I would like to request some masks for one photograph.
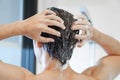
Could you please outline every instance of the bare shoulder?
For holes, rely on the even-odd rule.
[[[35,80],[57,80],[57,73],[48,71],[45,71],[45,72],[37,74],[35,78]]]
[[[66,73],[61,76],[59,73],[47,71],[48,72],[44,72],[40,74],[36,75],[36,76],[35,80],[61,80],[59,79],[64,80],[94,80],[91,76],[87,76],[83,74],[76,73],[72,72],[69,74],[70,73]]]
[[[90,76],[83,74],[76,74],[73,76],[73,80],[96,80],[91,76]]]

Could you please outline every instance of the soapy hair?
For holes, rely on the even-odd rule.
[[[76,33],[77,35],[79,32],[79,30],[71,30],[71,28],[73,24],[74,21],[75,23],[75,19],[74,19],[72,14],[62,9],[57,8],[53,7],[52,7],[50,8],[49,9],[55,12],[57,16],[58,16],[62,19],[64,20],[64,24],[66,28],[65,30],[62,29],[58,27],[53,26],[49,26],[49,27],[54,29],[60,32],[61,33],[61,37],[57,37],[57,36],[45,33],[40,34],[45,37],[49,37],[54,39],[56,41],[54,42],[45,43],[44,42],[43,47],[46,48],[47,52],[48,52],[50,57],[55,58],[60,61],[63,66],[65,64],[68,59],[69,61],[72,55],[73,51],[73,50],[77,41],[74,37]]]

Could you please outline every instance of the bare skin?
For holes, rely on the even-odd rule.
[[[23,35],[37,41],[46,43],[49,42],[53,42],[54,40],[55,39],[43,37],[41,36],[41,32],[46,32],[50,34],[57,35],[55,36],[59,36],[61,35],[60,32],[57,31],[48,27],[49,26],[53,26],[53,25],[57,27],[60,27],[61,29],[65,29],[65,28],[63,24],[64,23],[62,19],[60,17],[56,16],[56,15],[53,11],[47,10],[44,11],[39,13],[38,13],[35,15],[25,20],[21,21],[14,22],[9,24],[0,25],[0,40],[7,38],[12,36]],[[33,80],[34,76],[33,74],[23,68],[8,64],[1,62],[0,63],[0,80]]]
[[[64,23],[62,19],[60,17],[56,16],[56,15],[53,11],[47,10],[44,11],[40,13],[37,13],[37,14],[25,20],[21,21],[14,22],[9,24],[1,25],[0,26],[0,40],[3,39],[7,38],[12,36],[23,35],[30,38],[40,42],[44,42],[44,43],[48,42],[52,42],[55,41],[51,38],[46,38],[41,36],[41,32],[46,32],[50,34],[57,35],[55,36],[60,36],[60,32],[57,31],[48,27],[49,26],[54,26],[52,25],[59,27],[63,29],[65,29],[64,25],[62,24]]]
[[[109,56],[105,57],[98,61],[100,62],[95,66],[89,68],[85,70],[82,74],[87,76],[90,77],[94,78],[94,80],[114,80],[120,73],[120,65],[119,60],[120,62],[120,56]],[[87,79],[82,79],[85,80]],[[89,80],[91,80],[90,78]]]
[[[85,71],[81,74],[78,74],[73,71],[72,70],[69,66],[64,72],[63,70],[63,74],[62,72],[63,75],[63,80],[68,80],[66,79],[71,80],[69,79],[75,80],[79,79],[86,80],[113,80],[120,72],[120,65],[119,60],[120,62],[120,56],[116,55],[117,56],[108,56],[104,58],[101,59],[97,65],[90,68]],[[41,74],[36,75],[36,76],[31,73],[28,71],[22,68],[15,66],[13,66],[9,64],[7,64],[0,62],[0,80],[43,80],[41,79],[47,80],[45,79],[49,80],[53,80],[54,77],[55,80],[59,78],[60,74],[60,69],[53,70],[53,66],[55,66],[55,64],[48,65],[50,66],[46,69],[46,71]],[[57,60],[53,60],[52,64],[53,62],[55,63],[56,61]],[[112,39],[113,40],[115,41],[112,41],[116,43],[116,40]],[[119,54],[119,50],[118,53],[113,53],[115,54]],[[111,41],[110,39],[112,38],[108,39]],[[18,74],[17,75],[17,76],[14,75]],[[115,48],[110,48],[113,49]]]
[[[83,16],[79,16],[80,20],[81,18],[84,20],[80,21],[76,21],[73,26],[72,29],[73,30],[79,30],[77,29],[83,30],[83,35],[76,35],[75,38],[79,40],[80,39],[84,40],[88,38],[94,41],[100,45],[107,53],[109,55],[116,55],[120,56],[120,42],[110,36],[103,33],[99,31],[92,26],[85,27],[87,26],[85,25],[89,25],[89,23]],[[84,33],[88,28],[90,31],[90,35],[88,36],[85,34]],[[83,45],[82,42],[78,42],[78,46],[79,44],[78,48],[80,46],[81,47]]]
[[[93,36],[90,38],[99,44],[103,49],[104,47],[104,49],[108,54],[108,56],[104,58],[101,59],[98,64],[90,68],[85,70],[84,72],[80,74],[76,73],[69,67],[65,70],[62,72],[63,76],[62,80],[113,80],[119,73],[120,75],[120,55],[119,57],[120,53],[120,42],[100,32],[94,28],[92,27],[91,29],[93,33]],[[0,62],[0,80],[58,80],[60,75],[60,69],[58,68],[54,70],[53,67],[56,63],[58,61],[54,59],[51,63],[42,74],[34,75],[28,71],[22,68],[15,66],[14,66]],[[74,38],[79,39],[79,38],[81,39],[85,39],[85,37],[80,38],[82,37],[81,36],[77,36]],[[83,27],[85,26],[80,26],[80,27],[78,26],[82,24],[80,23],[78,24],[79,23],[76,24],[78,28]],[[38,47],[39,47],[42,45],[38,43]],[[101,37],[101,39],[98,38]],[[75,29],[74,27],[73,29]],[[81,43],[80,44],[81,46]]]
[[[83,74],[79,74],[75,72],[68,66],[67,69],[66,69],[62,71],[59,66],[57,67],[56,68],[56,63],[57,63],[59,62],[55,59],[53,59],[49,64],[47,68],[46,67],[45,71],[40,74],[39,74],[35,76],[35,80],[77,80],[86,78],[87,80],[88,77],[84,75]],[[47,55],[47,58],[49,58],[48,52],[46,55]],[[89,77],[91,80],[93,80],[93,78],[91,77]]]
[[[113,80],[119,73],[120,75],[120,62],[119,64],[120,58],[120,42],[109,36],[99,31],[93,27],[91,26],[86,27],[88,28],[84,27],[87,25],[85,24],[89,25],[88,21],[86,20],[85,19],[83,16],[82,18],[84,18],[83,20],[84,24],[81,23],[83,22],[79,23],[81,22],[76,22],[75,25],[73,25],[72,29],[75,30],[80,29],[84,31],[85,33],[86,29],[90,28],[89,29],[90,31],[91,32],[89,38],[90,39],[96,42],[97,43],[107,52],[108,56],[104,58],[99,61],[100,63],[97,64],[97,65],[87,69],[87,70],[82,73],[83,74],[93,78],[96,80]],[[84,40],[87,39],[88,36],[84,35],[76,35],[75,38],[79,40],[80,39]],[[78,47],[81,47],[83,45],[82,42],[78,42]],[[85,80],[87,79],[82,79]],[[80,18],[81,18],[81,17],[78,17]],[[91,80],[90,78],[89,80]]]
[[[75,72],[69,67],[65,70],[62,72],[62,77],[60,77],[61,73],[60,69],[59,67],[55,68],[54,67],[56,66],[56,62],[59,62],[55,59],[54,59],[43,73],[36,75],[33,74],[27,70],[23,68],[16,66],[8,64],[1,62],[0,63],[0,73],[1,71],[0,76],[0,80],[60,80],[60,79],[64,80],[68,80],[70,79],[75,80],[87,78],[86,76],[81,74],[81,75]],[[88,77],[91,79],[93,78]],[[47,56],[48,58],[48,55]]]
[[[35,79],[36,80],[45,80],[43,79],[50,80],[60,80],[58,79],[67,80],[80,80],[78,79],[85,80],[112,80],[117,76],[120,74],[120,65],[119,60],[120,62],[120,56],[116,55],[117,56],[107,56],[103,58],[100,60],[99,61],[96,65],[87,69],[83,72],[80,74],[79,74],[75,72],[69,67],[65,70],[62,72],[62,76],[60,79],[61,72],[59,66],[56,70],[56,68],[53,67],[55,67],[57,62],[58,62],[56,59],[52,60],[52,61],[43,73],[37,75]],[[48,58],[49,58],[48,54],[47,57]],[[46,76],[47,74],[47,78]]]
[[[101,32],[94,28],[93,30],[93,34],[94,34],[92,38],[91,37],[92,40],[97,42],[108,54],[109,55],[116,55],[120,56],[120,42],[117,40]]]
[[[95,33],[91,39],[95,41],[107,52],[108,56],[104,58],[99,61],[98,65],[92,67],[87,69],[87,70],[82,73],[84,74],[92,77],[96,80],[114,80],[114,78],[118,76],[120,73],[120,62],[119,64],[120,58],[120,42],[109,36],[101,32],[94,28],[93,29],[93,33]]]
[[[92,67],[85,70],[82,74],[78,74],[73,71],[72,70],[70,67],[68,68],[64,71],[63,72],[63,80],[75,80],[79,79],[84,80],[113,80],[116,76],[120,74],[120,62],[119,64],[120,58],[120,42],[109,36],[103,33],[92,27],[91,28],[92,34],[91,39],[98,43],[108,54],[108,56],[101,59],[98,64]],[[60,73],[59,69],[58,71],[52,71],[52,67],[51,70],[47,69],[46,70],[44,73],[37,75],[37,80],[47,79],[49,80],[58,79],[59,75],[60,77]],[[78,22],[75,23],[75,26],[72,27],[75,27],[71,29],[75,30],[80,29],[85,30],[85,29],[83,24],[87,24],[88,22],[83,21],[83,23],[82,25]],[[79,40],[79,39],[83,39],[83,40],[87,38],[85,35],[79,36],[80,35],[76,35],[75,38]],[[48,76],[45,79],[45,77],[47,74]],[[81,46],[81,43],[77,43],[80,44]]]
[[[85,77],[88,78],[85,75],[79,74],[75,72],[69,67],[67,69],[62,72],[62,74],[61,73],[60,71],[51,71],[51,70],[47,70],[41,74],[40,74],[36,76],[35,80],[79,80],[79,79],[84,79]],[[92,77],[89,77],[92,80],[93,80]],[[46,77],[46,75],[49,75]],[[61,75],[63,75],[61,76]]]
[[[85,80],[113,80],[120,72],[120,63],[117,61],[120,61],[120,56],[110,56],[106,57],[100,60],[100,63],[95,66],[85,70],[82,74],[79,74],[75,72],[69,67],[65,70],[62,73],[63,77],[62,75],[62,80],[80,80],[78,79]],[[36,75],[35,75],[23,68],[15,66],[8,64],[6,64],[2,62],[0,62],[0,80],[59,80],[60,78],[60,69],[53,70],[53,67],[46,69],[46,71],[40,74]]]
[[[0,80],[34,80],[34,75],[30,72],[23,68],[9,64],[4,63],[0,61]]]

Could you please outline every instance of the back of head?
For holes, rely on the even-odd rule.
[[[52,26],[48,26],[60,32],[61,33],[61,37],[58,37],[50,34],[44,33],[42,33],[42,36],[47,37],[53,38],[55,41],[55,42],[44,43],[43,46],[44,47],[46,48],[47,52],[48,52],[50,57],[58,59],[61,63],[62,65],[66,63],[66,61],[70,59],[72,55],[74,47],[77,41],[78,40],[74,39],[75,34],[77,34],[80,32],[77,30],[73,30],[75,31],[71,30],[71,26],[72,27],[74,21],[76,20],[74,19],[72,14],[62,9],[57,8],[53,7],[52,8],[48,8],[51,10],[55,12],[57,16],[58,16],[64,20],[64,24],[66,28],[64,31],[63,29],[56,27]]]

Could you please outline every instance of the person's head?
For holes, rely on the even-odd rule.
[[[57,16],[58,16],[63,19],[65,27],[67,28],[64,30],[58,27],[50,26],[48,26],[56,30],[57,30],[61,33],[61,37],[58,37],[50,34],[44,33],[41,34],[42,36],[47,37],[53,38],[56,41],[54,42],[45,43],[41,44],[44,46],[40,48],[39,49],[35,43],[34,45],[34,49],[36,56],[40,63],[41,63],[42,67],[47,67],[44,65],[47,65],[49,61],[45,61],[46,59],[46,54],[48,53],[50,58],[52,59],[56,59],[57,60],[63,65],[67,62],[66,61],[70,60],[71,56],[72,56],[73,50],[77,41],[74,37],[76,33],[77,35],[79,32],[79,30],[73,30],[75,31],[71,30],[71,28],[72,26],[75,21],[75,19],[74,19],[72,14],[62,9],[57,8],[53,7],[49,8],[49,9],[55,12]],[[47,53],[45,52],[46,50],[47,52]]]
[[[49,26],[49,27],[54,29],[60,32],[61,33],[61,37],[58,37],[50,34],[44,33],[42,33],[42,36],[47,37],[53,38],[55,41],[56,42],[52,42],[43,44],[43,45],[46,49],[49,54],[50,57],[58,59],[61,63],[62,65],[66,63],[66,61],[70,59],[72,55],[74,47],[77,41],[78,40],[74,39],[75,34],[79,33],[79,31],[77,30],[73,31],[72,29],[71,31],[71,28],[73,24],[74,21],[75,23],[75,19],[74,19],[72,14],[62,9],[57,8],[53,7],[49,8],[49,9],[55,12],[57,16],[58,16],[63,19],[65,27],[67,28],[64,30],[60,28],[52,26]]]

